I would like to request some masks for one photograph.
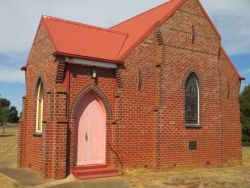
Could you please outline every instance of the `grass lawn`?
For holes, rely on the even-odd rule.
[[[204,187],[219,188],[225,188],[223,187],[232,188],[250,188],[250,147],[243,147],[243,158],[242,165],[228,167],[218,168],[194,169],[196,170],[184,169],[180,170],[176,169],[172,169],[168,171],[157,171],[144,169],[140,169],[130,170],[125,173],[125,177],[130,184],[134,187],[139,188],[175,188],[200,188]]]

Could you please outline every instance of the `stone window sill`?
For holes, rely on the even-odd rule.
[[[34,135],[32,136],[41,137],[42,137],[42,133],[38,132],[36,132],[32,134]]]
[[[185,128],[201,128],[201,125],[199,124],[185,124]]]

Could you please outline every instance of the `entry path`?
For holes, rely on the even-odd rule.
[[[48,182],[52,180],[45,180],[37,173],[27,169],[17,168],[16,160],[17,160],[16,152],[16,148],[15,150],[11,150],[4,159],[0,161],[0,173],[6,176],[14,182],[19,185],[26,187],[32,187],[41,184],[47,183]]]
[[[106,178],[81,181],[77,180],[71,175],[65,179],[61,180],[54,180],[50,179],[50,180],[45,179],[37,172],[33,171],[29,169],[17,168],[17,151],[16,153],[17,147],[17,141],[16,136],[17,138],[16,130],[13,130],[15,134],[7,140],[6,137],[1,137],[0,133],[0,146],[2,146],[6,143],[11,143],[11,149],[9,149],[7,154],[2,158],[0,159],[0,186],[3,182],[2,181],[9,182],[11,181],[15,187],[19,187],[46,188],[84,188],[131,188],[127,181],[121,177]]]
[[[75,181],[59,185],[50,187],[51,188],[131,188],[127,182],[123,179],[120,177],[115,177],[113,178],[109,178],[97,179],[89,180],[79,181]]]
[[[66,179],[62,180],[46,180],[44,179],[37,173],[28,169],[22,169],[16,168],[16,164],[15,163],[16,159],[16,155],[10,155],[5,159],[1,161],[0,162],[0,173],[1,173],[8,177],[15,183],[24,187],[41,188],[75,188],[127,188],[131,188],[131,187],[127,182],[127,181],[120,177],[94,179],[90,180],[86,180],[82,181],[76,180],[71,176]]]

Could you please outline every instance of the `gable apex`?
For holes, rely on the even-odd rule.
[[[40,19],[38,27],[36,31],[35,37],[33,39],[32,45],[28,56],[26,66],[30,62],[31,56],[35,47],[39,41],[41,41],[46,38],[48,39],[49,43],[52,48],[53,51],[56,51],[55,44],[54,46],[53,40],[49,35],[49,33],[44,23],[43,22],[43,16],[41,16],[41,19]]]
[[[125,32],[129,34],[128,39],[119,55],[119,59],[122,60],[133,50],[151,33],[158,27],[162,25],[165,22],[181,7],[189,0],[170,0],[170,1],[149,10],[133,17],[110,28],[112,30],[120,31],[121,32]],[[207,19],[218,36],[221,41],[221,36],[217,29],[208,15],[199,0],[195,0],[198,4]]]

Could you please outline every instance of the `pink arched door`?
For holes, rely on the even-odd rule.
[[[105,110],[101,101],[92,93],[89,93],[83,97],[79,104],[79,106],[76,112],[77,138],[76,143],[77,141],[77,150],[76,155],[77,161],[77,165],[100,164],[105,164],[105,159],[106,153],[105,155],[106,145],[106,117]]]

